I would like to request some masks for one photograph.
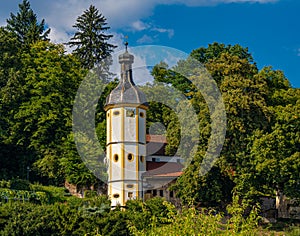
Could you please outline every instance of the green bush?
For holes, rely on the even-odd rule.
[[[54,204],[52,203],[59,202],[64,202],[66,201],[68,197],[67,194],[68,192],[66,188],[62,187],[49,186],[45,186],[38,184],[32,184],[31,183],[30,188],[32,191],[41,192],[45,192],[49,199],[49,203]]]
[[[97,192],[92,190],[85,190],[84,193],[84,198],[92,198],[97,196]]]
[[[31,203],[25,203],[15,202],[12,204],[6,204],[1,206],[0,223],[0,229],[1,235],[26,235],[30,236],[47,235],[71,235],[74,230],[79,227],[79,223],[83,220],[82,219],[78,210],[70,207],[67,205],[59,203],[52,205],[38,205]]]
[[[18,179],[12,179],[10,182],[10,187],[11,189],[20,190],[30,190],[30,182],[28,180]]]
[[[10,188],[11,186],[11,181],[1,180],[0,183],[0,188]]]
[[[263,231],[258,229],[258,212],[256,207],[245,217],[246,204],[239,204],[238,198],[234,199],[233,204],[228,207],[230,218],[212,210],[204,209],[200,211],[194,208],[184,208],[180,211],[177,211],[174,206],[170,203],[158,198],[151,199],[145,202],[138,200],[127,201],[126,210],[118,208],[110,210],[110,202],[106,196],[97,196],[99,197],[82,199],[74,197],[69,197],[65,203],[57,202],[53,204],[45,204],[41,205],[28,202],[12,202],[0,204],[0,235],[81,235],[105,235],[109,236],[142,235],[164,236],[165,235],[237,235],[268,235]],[[299,228],[293,228],[290,232],[291,236],[298,234]]]
[[[300,234],[300,226],[296,227],[298,226],[290,226],[287,234],[289,236],[299,236]]]
[[[43,204],[43,205],[27,202],[19,202],[19,201],[2,204],[0,206],[0,235],[79,235],[95,235],[98,231],[102,235],[128,235],[125,212],[120,210],[110,211],[110,202],[106,196],[100,196],[90,199],[82,199],[71,197],[64,203],[57,202],[53,204]]]
[[[249,206],[246,204],[238,204],[239,200],[235,197],[233,204],[228,207],[228,211],[231,215],[230,218],[223,217],[224,215],[213,210],[204,209],[200,211],[193,208],[185,208],[181,211],[175,211],[175,207],[171,204],[164,201],[162,205],[159,204],[159,200],[153,200],[145,204],[151,212],[150,217],[147,218],[148,223],[148,227],[141,228],[139,224],[129,224],[129,229],[131,234],[140,236],[145,235],[157,236],[172,235],[231,235],[263,235],[263,232],[258,230],[258,225],[259,219],[257,207],[253,207],[249,215],[245,218],[245,211]]]
[[[49,203],[49,196],[47,193],[43,192],[38,192],[40,191],[34,192],[36,191],[19,190],[4,188],[0,188],[0,200],[2,203],[15,201],[19,201],[26,202],[24,201],[37,203],[44,204]]]

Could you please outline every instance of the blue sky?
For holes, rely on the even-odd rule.
[[[194,49],[204,47],[211,43],[216,42],[227,44],[238,44],[249,48],[259,68],[270,65],[275,69],[283,70],[293,87],[300,88],[300,1],[296,0],[189,0],[149,0],[145,1],[137,0],[58,0],[47,1],[43,0],[31,0],[31,6],[40,19],[44,18],[52,30],[51,39],[55,42],[67,42],[72,32],[72,26],[79,15],[93,3],[106,18],[114,36],[113,42],[121,47],[125,35],[129,35],[129,42],[131,46],[137,46],[153,44],[171,47],[189,53]],[[3,25],[11,12],[16,12],[21,1],[11,0],[0,0],[0,24]]]
[[[215,6],[204,7],[170,6],[160,6],[155,9],[153,15],[142,20],[157,25],[161,28],[168,29],[164,34],[159,34],[147,29],[137,32],[127,33],[132,41],[137,42],[160,44],[170,46],[189,53],[194,49],[216,42],[227,44],[239,44],[248,48],[260,68],[270,65],[277,69],[283,70],[294,87],[300,87],[300,1],[280,1],[276,3],[262,4],[254,3],[232,4],[223,4]]]

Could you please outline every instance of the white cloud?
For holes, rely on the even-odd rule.
[[[159,34],[150,35],[148,34],[144,34],[142,37],[137,40],[137,43],[142,44],[149,44],[153,43],[157,41],[159,37]],[[149,31],[156,32],[158,32],[162,34],[165,33],[167,33],[169,38],[172,38],[174,34],[174,30],[172,29],[168,29],[153,27],[155,28],[150,28]]]
[[[31,6],[40,19],[44,18],[51,29],[52,27],[51,39],[55,41],[66,40],[68,35],[66,32],[72,32],[72,25],[76,22],[76,18],[80,15],[92,4],[96,6],[99,10],[107,19],[108,25],[111,27],[112,31],[116,31],[121,28],[131,28],[139,31],[148,29],[150,26],[140,20],[151,16],[155,7],[159,5],[165,5],[180,4],[190,6],[203,6],[214,5],[222,3],[243,3],[247,2],[268,3],[279,1],[277,0],[149,0],[145,1],[137,0],[97,0],[50,0],[52,1],[30,0]],[[18,4],[22,1],[18,0],[2,1],[0,3],[0,24],[5,25],[5,19],[9,18],[9,13],[11,12],[16,13],[18,9]],[[170,38],[175,33],[170,29],[164,29],[156,27],[157,32],[167,32]],[[155,26],[150,27],[155,29]]]
[[[133,54],[134,56],[133,72],[134,80],[136,84],[140,85],[144,84],[148,82],[153,82],[153,77],[150,73],[150,69],[158,63],[162,61],[166,62],[170,67],[176,65],[179,60],[187,59],[188,54],[182,51],[178,50],[174,48],[167,47],[154,45],[148,45],[144,46],[130,47],[128,49],[129,53]],[[124,49],[120,49],[113,52],[112,59],[113,63],[111,67],[110,66],[110,71],[120,78],[120,66],[118,58],[120,54],[124,52]]]
[[[155,31],[162,33],[167,33],[169,38],[172,38],[174,35],[174,30],[172,29],[157,28],[156,27],[150,30]]]
[[[134,22],[133,21],[132,25],[131,25],[133,29],[137,31],[141,31],[149,28],[150,26],[150,25],[143,22],[139,20]]]
[[[154,42],[155,41],[151,36],[144,34],[146,35],[144,35],[139,39],[137,41],[138,43],[143,44],[150,44]]]
[[[70,36],[67,32],[62,30],[58,30],[54,27],[51,27],[51,30],[49,36],[54,43],[64,43],[69,41],[70,37]]]
[[[150,23],[146,23],[140,20],[139,20],[132,23],[130,28],[129,28],[126,30],[133,31],[144,31],[146,30],[155,32],[162,33],[162,34],[167,33],[169,38],[172,38],[174,35],[174,30],[172,29],[168,29],[155,26]],[[152,36],[147,35],[149,34],[145,34],[136,42],[141,43],[152,43],[154,42],[158,35]]]

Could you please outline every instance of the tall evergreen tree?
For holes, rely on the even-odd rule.
[[[107,26],[106,19],[98,10],[95,6],[91,5],[89,9],[85,10],[83,14],[77,18],[76,23],[73,27],[77,30],[75,34],[68,43],[71,47],[76,47],[73,52],[80,60],[84,68],[90,69],[101,62],[104,59],[110,55],[113,50],[116,46],[108,43],[108,40],[113,36],[109,34],[104,33],[111,28]]]
[[[45,20],[44,19],[39,23],[36,15],[31,8],[30,3],[28,0],[23,0],[23,1],[19,6],[19,11],[15,16],[12,12],[9,19],[7,19],[7,27],[6,25],[7,30],[15,34],[19,42],[25,45],[35,42],[39,40],[47,40],[50,32],[50,28],[46,30]]]

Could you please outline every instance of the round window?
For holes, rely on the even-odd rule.
[[[114,110],[113,115],[119,115],[120,113],[118,110],[116,111],[115,112]]]
[[[114,194],[113,197],[115,198],[119,198],[120,195],[118,194]]]
[[[115,162],[117,162],[119,157],[118,158],[118,154],[115,154],[113,159],[114,159]]]
[[[132,184],[127,184],[127,188],[133,188],[135,186]]]
[[[129,153],[127,157],[129,161],[133,161],[134,157],[133,158],[133,154],[130,153],[130,155]]]
[[[144,118],[145,115],[144,112],[140,112],[140,117]]]

